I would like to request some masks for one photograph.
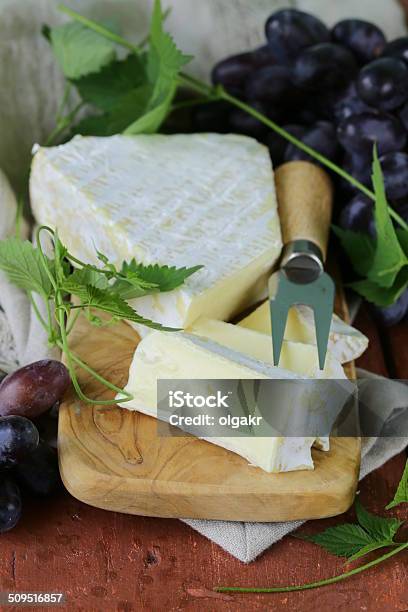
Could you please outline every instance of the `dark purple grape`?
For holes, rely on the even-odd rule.
[[[267,44],[252,51],[252,57],[253,63],[255,68],[271,65],[276,65],[277,63],[276,58],[273,53],[271,47]]]
[[[336,137],[336,131],[334,127],[330,122],[320,121],[310,128],[306,130],[301,139],[303,143],[307,145],[331,160],[335,159],[338,148]],[[285,161],[302,160],[315,161],[313,158],[293,144],[288,144],[285,154]]]
[[[361,193],[357,193],[344,207],[341,211],[338,220],[340,227],[346,230],[351,230],[361,232],[368,232],[370,235],[375,236],[375,226],[373,212],[373,201]]]
[[[355,19],[346,19],[339,22],[333,27],[331,32],[333,41],[346,47],[353,53],[360,63],[367,63],[380,56],[383,51],[386,44],[386,39],[381,29],[372,23],[363,20]]]
[[[399,114],[399,117],[405,129],[408,131],[408,101],[402,108]]]
[[[267,145],[269,149],[271,157],[274,167],[276,167],[283,162],[286,149],[288,145],[288,141],[274,132],[270,131],[269,130],[267,138]],[[306,130],[304,126],[293,124],[283,125],[283,128],[292,135],[300,139],[301,139]]]
[[[0,418],[0,469],[9,468],[14,467],[37,447],[39,442],[39,433],[36,427],[31,421],[24,417],[18,416],[9,416]]]
[[[70,377],[67,369],[61,362],[54,360],[42,360],[23,367],[6,377],[0,385],[0,416],[17,415],[34,418],[50,409],[56,402],[61,400],[70,383]]]
[[[238,109],[232,111],[229,118],[230,126],[233,132],[259,138],[264,134],[267,128],[263,123],[243,110]],[[265,108],[260,102],[255,101],[250,104],[254,109],[263,114],[267,114]]]
[[[380,155],[390,152],[401,150],[405,147],[406,141],[406,134],[399,120],[395,117],[384,113],[367,112],[357,115],[353,115],[341,122],[337,129],[337,136],[339,141],[345,149],[351,153],[362,153],[366,155],[372,156],[373,146],[377,142],[378,151]]]
[[[283,9],[274,13],[266,20],[265,31],[269,46],[279,62],[287,62],[296,58],[302,50],[306,48],[321,42],[327,42],[330,38],[330,33],[322,21],[311,15],[295,9]]]
[[[339,94],[333,105],[333,116],[336,122],[339,123],[352,115],[359,114],[372,110],[357,94],[354,81],[348,87]]]
[[[402,60],[408,63],[408,37],[401,37],[387,43],[383,51],[382,55],[388,57],[394,57]]]
[[[38,496],[48,496],[61,488],[61,480],[58,467],[58,460],[57,453],[47,445],[42,442],[35,451],[23,462],[19,464],[16,470],[16,475],[19,482],[23,488]]]
[[[217,63],[213,68],[211,75],[211,77],[213,84],[220,84],[231,94],[239,96],[243,94],[247,77],[251,74],[254,68],[254,57],[252,53],[249,52],[229,57]]]
[[[346,153],[343,159],[342,168],[349,174],[365,186],[371,186],[372,162],[372,154],[364,154],[360,153]],[[344,192],[348,194],[353,194],[360,193],[360,191],[346,180],[344,179],[340,179],[339,184]]]
[[[374,307],[374,311],[378,319],[386,326],[391,326],[396,324],[400,322],[404,319],[408,312],[408,288],[402,294],[395,303],[389,306],[385,307]]]
[[[357,65],[351,52],[343,47],[333,43],[321,43],[305,49],[299,56],[296,61],[294,67],[294,81],[295,85],[306,90],[315,91],[337,90],[343,88],[353,79],[357,69]]]
[[[384,178],[384,182],[387,198],[390,200],[398,200],[408,196],[408,154],[401,152],[393,152],[385,155],[380,158],[380,161]]]
[[[404,62],[396,58],[383,57],[372,62],[361,69],[356,82],[356,89],[361,99],[369,105],[376,108],[387,111],[394,110],[406,102],[408,98],[408,68]]]
[[[223,102],[212,102],[194,107],[192,115],[193,129],[200,132],[209,132],[226,133],[229,129],[229,115],[232,107],[228,104]]]
[[[246,82],[245,93],[247,100],[259,100],[267,104],[283,104],[293,90],[292,78],[290,70],[286,67],[282,66],[265,66],[254,71]]]
[[[14,528],[18,522],[21,516],[22,508],[21,496],[19,488],[15,482],[9,478],[3,477],[0,480],[0,533],[6,532]]]

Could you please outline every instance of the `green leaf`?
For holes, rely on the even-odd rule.
[[[349,230],[344,230],[336,225],[332,227],[334,233],[340,239],[341,244],[349,258],[355,271],[362,276],[365,276],[368,272],[372,264],[374,257],[376,245],[374,239],[368,235],[361,232],[356,232]]]
[[[408,287],[408,268],[404,267],[399,273],[392,287],[388,288],[382,287],[368,279],[352,282],[347,285],[370,302],[382,307],[388,306],[394,303]]]
[[[163,30],[163,23],[164,17],[161,7],[160,0],[155,0],[151,24],[149,42],[149,50],[147,56],[147,72],[148,80],[152,87],[151,95],[144,113],[139,115],[127,128],[124,132],[129,134],[150,133],[155,133],[168,114],[177,86],[177,77],[182,66],[190,61],[191,57],[184,54],[178,49],[171,36]]]
[[[22,289],[28,292],[34,292],[47,297],[51,296],[52,292],[52,285],[43,265],[39,249],[34,247],[30,242],[21,240],[16,238],[10,238],[0,242],[0,269],[4,271],[11,282]],[[54,277],[54,262],[45,257],[50,272]]]
[[[402,249],[407,257],[408,257],[408,230],[403,229],[401,228],[397,228],[396,231],[397,236]]]
[[[408,460],[407,460],[404,471],[396,492],[393,499],[386,507],[387,510],[392,508],[402,503],[408,503]]]
[[[351,557],[360,552],[364,547],[374,544],[371,536],[359,525],[346,523],[329,528],[322,532],[311,536],[302,536],[302,539],[305,539],[321,546],[330,553],[340,557]]]
[[[76,81],[74,83],[83,101],[93,105],[103,111],[116,113],[123,104],[129,93],[146,83],[147,77],[144,63],[141,58],[131,53],[128,57],[123,60],[116,60],[104,67],[97,73],[87,75]],[[131,120],[135,119],[133,114]]]
[[[86,266],[86,267],[76,270],[64,280],[61,289],[67,293],[72,294],[76,294],[84,287],[91,286],[103,290],[108,289],[109,285],[107,277],[103,272],[99,272],[94,268]]]
[[[367,276],[369,280],[378,285],[388,289],[392,287],[401,269],[408,264],[408,259],[401,247],[389,213],[381,167],[378,157],[377,148],[374,146],[373,174],[372,178],[376,199],[374,211],[374,215],[377,235],[375,252],[371,266]]]
[[[400,527],[403,521],[401,521],[395,518],[386,518],[378,516],[368,512],[362,505],[359,499],[357,497],[355,504],[356,515],[359,523],[368,533],[372,539],[378,542],[388,541],[389,542],[393,541],[394,536]]]
[[[74,294],[80,298],[81,302],[84,307],[94,308],[106,312],[119,319],[123,319],[137,323],[157,330],[166,331],[179,331],[178,329],[163,326],[160,324],[144,318],[140,315],[119,296],[107,290],[102,290],[92,286],[81,286],[75,288]]]
[[[52,28],[49,32],[50,39],[53,50],[65,76],[70,79],[77,79],[91,73],[97,72],[104,66],[110,63],[115,57],[115,49],[113,43],[92,30],[79,23],[74,22]]]
[[[130,278],[135,275],[143,281],[157,288],[158,291],[165,292],[173,290],[182,285],[186,279],[202,268],[203,266],[199,265],[188,268],[186,267],[178,268],[173,266],[154,264],[146,265],[136,262],[134,258],[131,262],[123,262],[120,274],[126,278]]]

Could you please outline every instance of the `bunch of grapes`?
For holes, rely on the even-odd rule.
[[[370,22],[354,19],[343,20],[329,30],[324,23],[314,16],[295,9],[285,9],[274,13],[267,19],[265,27],[267,44],[257,49],[227,58],[215,65],[212,72],[212,83],[220,84],[231,94],[241,99],[270,118],[300,140],[342,167],[363,184],[370,188],[373,145],[377,144],[389,202],[404,220],[408,220],[408,156],[407,152],[408,118],[408,36],[388,43],[380,28]],[[252,136],[267,145],[275,167],[286,161],[309,159],[308,155],[273,132],[255,118],[224,103],[214,102],[197,108],[194,115],[195,129],[199,131],[235,132]],[[375,233],[372,201],[342,179],[336,184],[337,202],[337,222],[345,229]],[[403,318],[408,311],[408,291],[394,306],[379,311],[386,323],[394,323]]]
[[[47,496],[59,488],[60,484],[56,446],[58,404],[70,384],[69,373],[62,363],[52,360],[43,360],[21,368],[3,379],[0,385],[0,533],[8,531],[18,523],[22,512],[22,491],[39,496]]]

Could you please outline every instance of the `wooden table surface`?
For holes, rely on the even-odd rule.
[[[14,531],[0,536],[0,591],[58,591],[66,593],[69,604],[58,609],[94,611],[148,611],[203,610],[207,611],[288,610],[332,610],[333,606],[339,611],[398,612],[408,609],[408,554],[401,555],[369,571],[336,585],[298,593],[254,595],[235,595],[214,593],[211,588],[216,585],[242,585],[263,586],[306,582],[325,578],[342,572],[345,563],[312,544],[288,536],[267,551],[255,562],[245,565],[179,521],[129,516],[97,510],[74,499],[66,492],[47,502],[32,501],[26,504],[23,519]],[[357,326],[371,338],[370,348],[357,364],[381,374],[408,379],[408,324],[402,324],[386,333],[377,329],[368,311],[364,309],[358,316]],[[369,510],[381,513],[393,495],[402,472],[406,457],[404,452],[364,479],[360,488],[363,502]],[[301,529],[305,532],[316,532],[341,521],[353,519],[353,512],[349,511],[346,515],[333,519],[314,521]],[[392,515],[408,519],[407,506],[395,510]]]

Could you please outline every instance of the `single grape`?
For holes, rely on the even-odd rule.
[[[365,153],[347,153],[346,151],[341,165],[344,170],[354,178],[364,185],[367,186],[371,186],[372,160],[372,155]],[[344,193],[353,195],[361,192],[349,182],[340,178],[339,185]]]
[[[388,326],[392,326],[402,321],[408,313],[408,289],[406,289],[394,304],[386,307],[379,307],[375,306],[374,311],[377,317],[383,325]]]
[[[45,443],[41,443],[38,447],[24,462],[20,463],[16,469],[16,476],[20,485],[31,493],[38,496],[48,496],[61,488],[61,480],[58,467],[58,457],[56,451],[52,449]]]
[[[333,114],[334,120],[338,123],[351,116],[356,114],[360,114],[372,110],[358,95],[355,86],[355,82],[351,82],[346,89],[341,92],[333,102]]]
[[[357,193],[341,210],[338,221],[340,227],[346,230],[351,230],[359,232],[368,232],[370,235],[375,236],[375,226],[373,212],[373,201],[361,193]]]
[[[286,149],[288,145],[288,141],[274,132],[270,131],[267,137],[267,144],[274,167],[276,167],[283,162]],[[296,124],[289,124],[282,126],[286,131],[297,138],[301,139],[306,130],[304,126]]]
[[[408,101],[402,108],[399,113],[399,117],[405,129],[408,131]]]
[[[346,151],[353,153],[361,153],[372,156],[373,147],[376,142],[380,156],[389,152],[402,150],[405,146],[407,138],[405,131],[399,120],[390,114],[371,112],[366,112],[358,115],[353,115],[342,121],[337,128],[337,138]]]
[[[301,139],[303,143],[307,145],[331,160],[335,160],[338,149],[338,146],[336,138],[336,131],[334,127],[330,122],[324,121],[319,121],[313,126],[305,131]],[[313,158],[293,144],[289,143],[285,153],[285,161],[304,160],[315,162],[314,158]]]
[[[398,200],[408,196],[408,154],[403,152],[393,152],[385,155],[380,158],[381,166],[384,178],[384,182],[387,198],[391,200]]]
[[[408,63],[408,36],[404,37],[401,37],[387,43],[383,51],[382,55],[386,57],[394,57],[402,60]]]
[[[229,92],[233,95],[241,96],[243,94],[247,77],[251,74],[254,68],[254,57],[252,53],[249,52],[229,57],[217,63],[213,68],[211,75],[211,77],[213,84],[220,84]]]
[[[255,68],[259,68],[265,66],[271,65],[275,65],[278,63],[272,51],[271,47],[267,44],[259,47],[252,51],[252,60]]]
[[[357,69],[357,65],[351,52],[345,48],[333,43],[321,43],[305,49],[298,57],[294,66],[294,83],[298,87],[317,92],[329,90],[338,90],[344,87],[353,79]]]
[[[237,109],[232,111],[229,118],[230,126],[233,132],[259,138],[266,132],[266,126],[260,121],[241,109]],[[254,109],[263,114],[266,114],[265,106],[259,102],[255,101],[250,103]]]
[[[290,70],[286,67],[282,66],[266,66],[255,70],[246,81],[245,92],[247,100],[258,100],[267,104],[284,103],[293,90],[292,78]]]
[[[36,427],[31,421],[24,417],[18,416],[10,416],[6,417],[0,417],[0,469],[13,467],[19,463],[23,458],[34,450],[38,446],[39,440],[39,433]]]
[[[2,477],[0,480],[0,533],[6,532],[14,528],[18,522],[21,516],[22,509],[21,494],[18,486],[14,481],[7,477]]]
[[[373,107],[386,111],[393,110],[405,103],[408,99],[408,68],[404,62],[396,58],[383,57],[374,61],[362,68],[357,78],[356,87],[358,94],[365,103]]]
[[[381,29],[372,23],[358,19],[346,19],[339,22],[333,27],[331,32],[333,41],[346,47],[353,53],[360,63],[367,63],[380,56],[383,51],[386,44],[386,39]]]
[[[23,367],[6,377],[0,385],[0,416],[16,415],[34,418],[50,409],[56,402],[61,400],[70,383],[69,372],[61,362],[54,360],[42,360]]]
[[[295,9],[283,9],[274,13],[266,20],[265,31],[268,43],[273,53],[279,62],[287,62],[296,58],[302,50],[315,44],[328,41],[330,37],[329,31],[322,21],[311,15]]]
[[[192,117],[193,129],[200,132],[209,132],[226,133],[229,129],[229,115],[232,107],[227,103],[217,101],[197,106],[193,109]]]

